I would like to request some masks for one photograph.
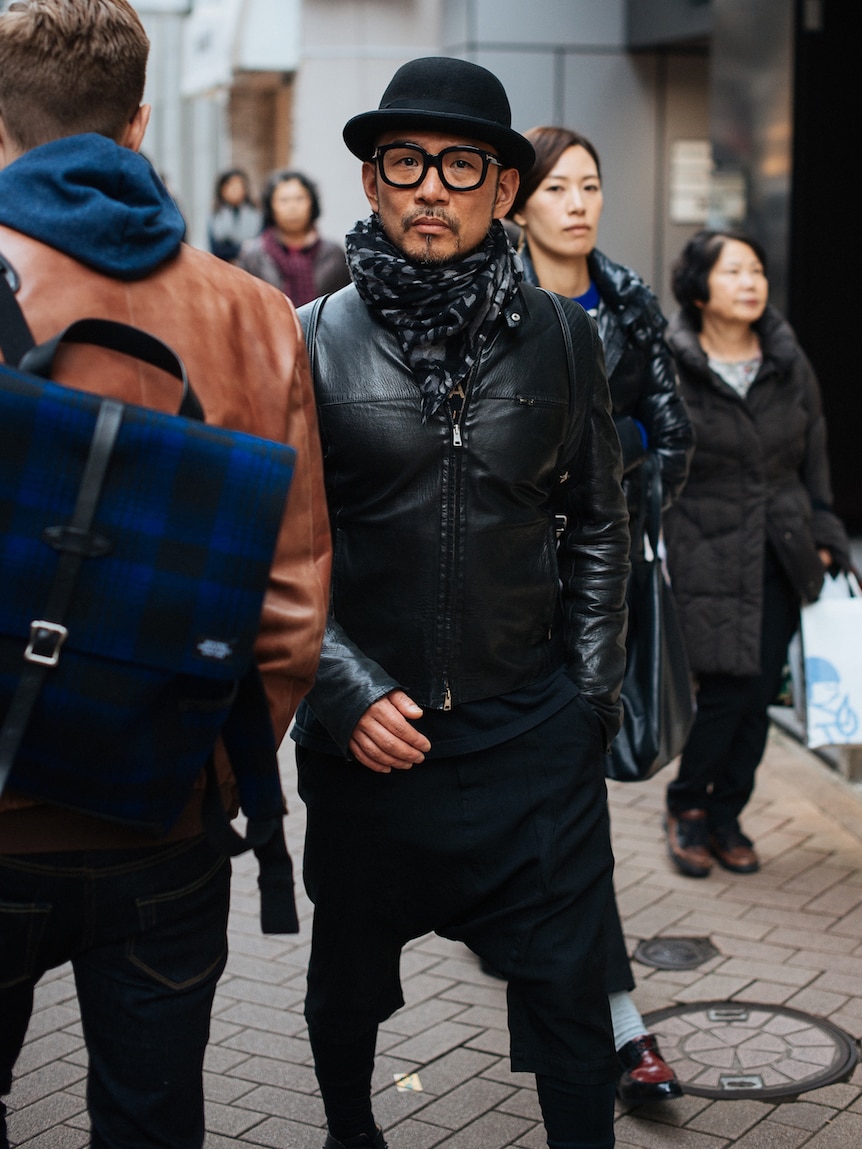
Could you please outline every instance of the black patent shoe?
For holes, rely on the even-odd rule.
[[[624,1070],[617,1084],[617,1095],[622,1102],[629,1104],[669,1100],[681,1096],[683,1092],[682,1087],[674,1072],[660,1055],[656,1038],[650,1034],[646,1034],[625,1044],[617,1053]]]

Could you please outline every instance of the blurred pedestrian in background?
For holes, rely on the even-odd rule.
[[[846,529],[833,512],[826,428],[817,378],[790,325],[768,302],[769,289],[765,251],[754,237],[735,230],[701,230],[688,241],[673,266],[672,288],[680,309],[671,320],[667,338],[678,365],[680,385],[696,430],[697,446],[686,488],[665,516],[667,562],[682,621],[691,668],[697,679],[697,714],[674,781],[668,786],[666,825],[669,855],[681,873],[693,877],[707,877],[714,860],[733,873],[757,872],[760,864],[753,842],[742,832],[739,819],[751,796],[768,735],[768,709],[779,692],[790,639],[798,627],[800,603],[818,598],[826,569],[845,570],[851,565]]]
[[[298,306],[347,285],[350,281],[344,250],[340,244],[319,235],[316,225],[321,213],[320,198],[315,184],[304,174],[291,170],[278,170],[269,177],[263,195],[263,230],[260,235],[244,243],[237,261],[247,271],[279,288]]]
[[[208,221],[208,240],[211,253],[227,261],[235,262],[244,241],[255,236],[260,232],[262,224],[262,213],[253,200],[248,176],[243,169],[233,168],[223,172],[218,176],[215,187],[213,209]]]
[[[640,501],[640,465],[649,451],[660,460],[663,501],[666,506],[683,488],[693,448],[693,433],[684,402],[679,395],[673,358],[663,338],[667,322],[652,291],[631,268],[611,260],[595,246],[604,203],[600,157],[594,145],[583,135],[563,127],[542,126],[525,133],[536,151],[536,163],[522,180],[508,219],[521,229],[517,241],[527,281],[574,299],[596,318],[603,345],[615,423],[623,451],[623,485],[632,518]],[[623,1069],[617,1091],[624,1102],[668,1099],[682,1094],[681,1086],[660,1052],[630,994],[635,985],[615,898],[611,897],[606,924],[608,951],[606,978],[614,1028],[614,1041]],[[632,547],[642,547],[644,540],[633,537]]]

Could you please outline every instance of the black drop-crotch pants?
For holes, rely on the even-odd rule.
[[[300,794],[308,809],[303,878],[315,908],[305,1016],[317,1059],[325,1058],[328,1045],[342,1046],[360,1038],[403,1004],[399,972],[400,953],[406,941],[433,931],[463,943],[507,977],[512,1068],[586,1085],[615,1081],[619,1073],[605,988],[603,931],[613,867],[600,723],[586,702],[578,696],[555,715],[507,743],[459,757],[429,759],[407,771],[378,774],[355,762],[297,747]]]

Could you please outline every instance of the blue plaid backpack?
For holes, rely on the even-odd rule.
[[[218,850],[232,855],[254,848],[259,860],[263,932],[297,932],[293,873],[283,834],[284,807],[274,736],[253,647],[296,455],[289,446],[207,424],[179,357],[163,343],[141,330],[106,320],[82,319],[37,348],[15,298],[17,273],[0,259],[0,484],[0,787],[161,836],[177,821],[203,768],[209,775],[204,801],[204,824]],[[176,416],[53,383],[50,378],[56,351],[68,342],[92,343],[148,362],[174,375],[182,386],[182,403]],[[234,830],[221,806],[211,761],[219,736],[228,750],[247,822],[245,837]]]

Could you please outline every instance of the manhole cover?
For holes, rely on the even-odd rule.
[[[646,1015],[649,1031],[657,1036],[662,1055],[675,1070],[686,1093],[716,1099],[736,1099],[743,1097],[773,1098],[791,1096],[848,1078],[859,1058],[856,1043],[849,1035],[824,1019],[783,1007],[743,1002],[715,1001],[667,1008]]]
[[[718,956],[719,952],[708,938],[659,937],[640,941],[634,952],[633,957],[642,963],[661,969],[687,969],[697,967],[713,957]]]

